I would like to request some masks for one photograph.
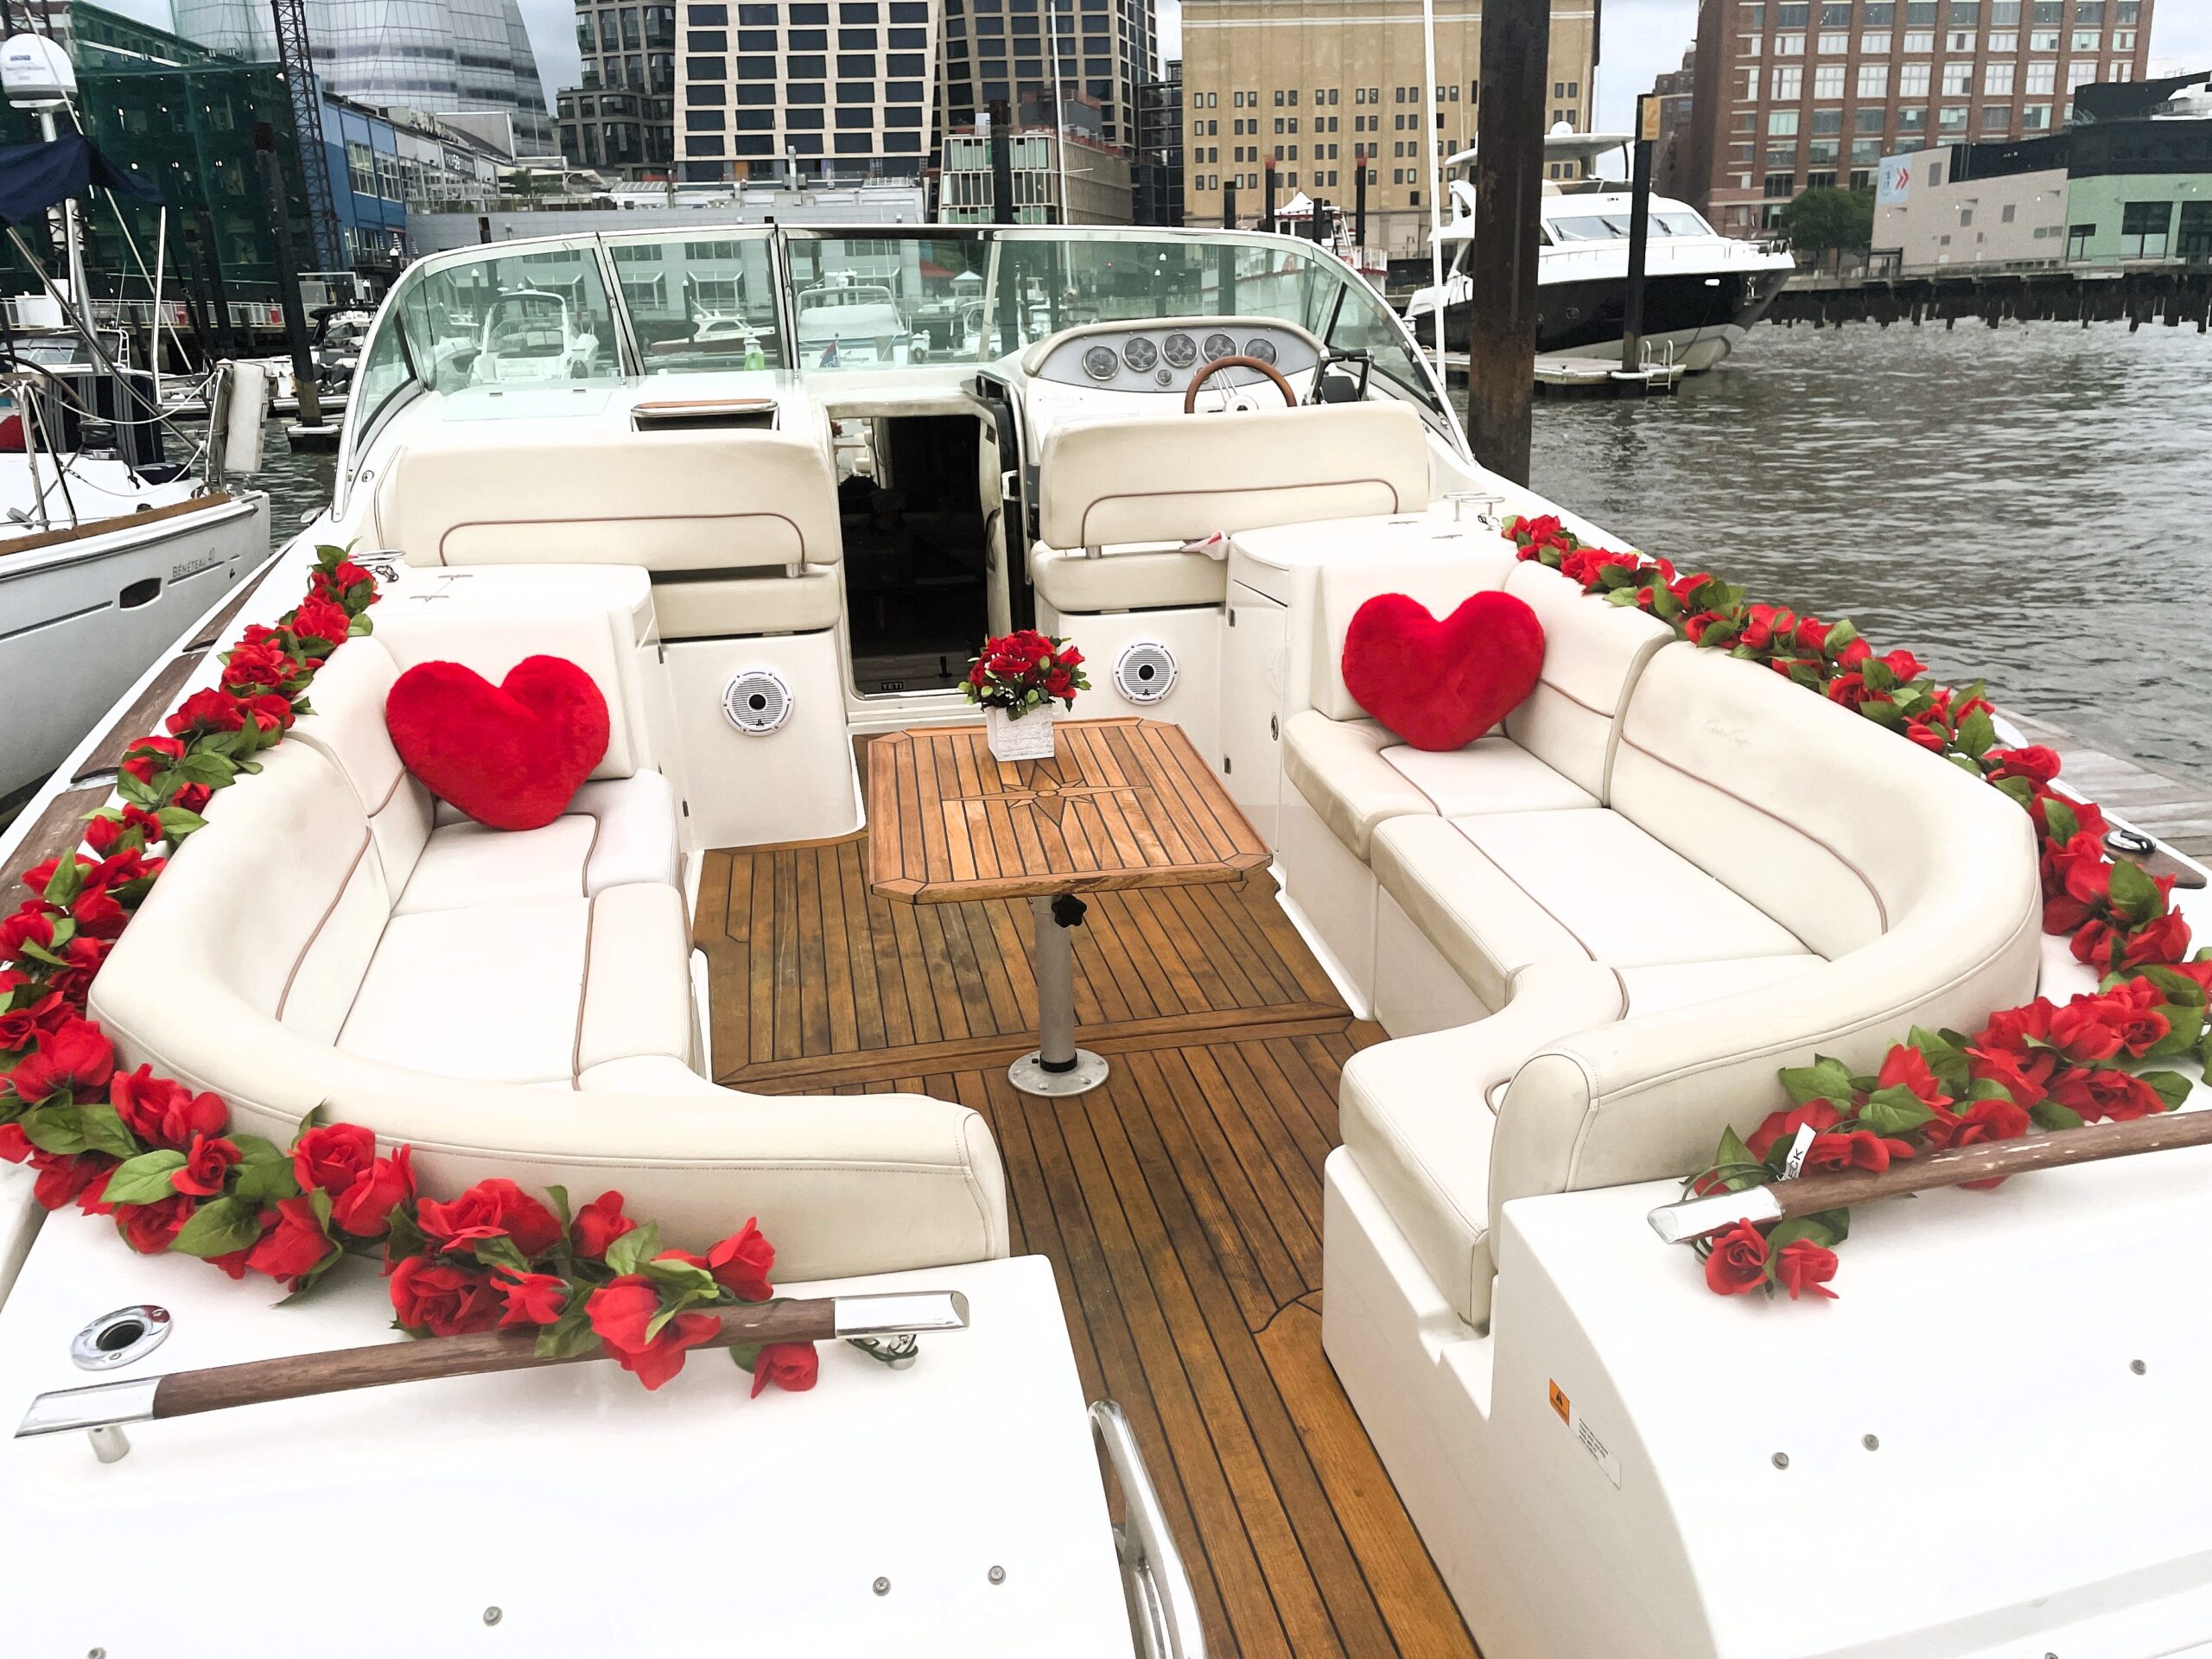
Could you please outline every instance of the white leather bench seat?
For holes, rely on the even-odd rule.
[[[1373,836],[1373,865],[1379,882],[1488,1008],[1501,1008],[1513,996],[1516,976],[1535,963],[1589,962],[1611,969],[1656,969],[1676,963],[1812,957],[1800,940],[1732,891],[1618,813],[1591,809],[1393,819]]]
[[[1227,589],[1226,561],[1179,550],[1116,551],[1089,556],[1080,551],[1065,552],[1040,544],[1031,549],[1030,575],[1038,593],[1062,613],[1100,613],[1140,608],[1165,608],[1217,606],[1224,602]]]
[[[566,896],[394,915],[385,930],[335,1043],[340,1051],[452,1078],[576,1087],[584,1071],[611,1062],[652,1057],[687,1063],[690,1051],[688,927],[681,893],[670,886],[653,884],[610,888],[593,898]]]
[[[649,772],[626,778],[589,781],[580,788],[567,814],[535,830],[501,831],[474,823],[448,803],[437,802],[434,827],[400,894],[395,914],[535,899],[592,896],[614,887],[641,883],[676,884],[680,880],[677,809],[672,789],[664,774]]]

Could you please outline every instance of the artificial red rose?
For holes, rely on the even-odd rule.
[[[2112,866],[2100,838],[2081,831],[2061,846],[2046,849],[2041,863],[2046,899],[2068,898],[2082,906],[2093,906],[2108,901]]]
[[[569,1287],[557,1275],[533,1273],[521,1273],[503,1265],[494,1269],[493,1279],[505,1302],[505,1311],[499,1322],[503,1326],[519,1325],[547,1325],[558,1320],[567,1304]]]
[[[34,1185],[34,1198],[45,1210],[54,1211],[91,1192],[98,1213],[105,1209],[99,1196],[117,1161],[102,1154],[88,1154],[64,1157],[35,1153],[31,1162],[40,1171]]]
[[[352,619],[346,610],[325,598],[311,597],[303,601],[292,616],[289,626],[304,646],[310,639],[326,642],[334,648],[348,637]],[[317,660],[327,652],[315,653],[308,651],[309,660]]]
[[[240,1153],[235,1143],[226,1138],[195,1135],[188,1150],[185,1165],[171,1175],[171,1184],[177,1192],[203,1198],[220,1194],[231,1168],[239,1161]]]
[[[1770,1252],[1766,1236],[1750,1221],[1740,1221],[1715,1240],[1705,1263],[1705,1277],[1709,1288],[1717,1294],[1744,1294],[1766,1283]]]
[[[339,1123],[310,1128],[295,1142],[292,1160],[295,1176],[302,1192],[319,1188],[335,1198],[347,1192],[376,1161],[375,1140],[372,1132],[355,1125]]]
[[[1974,1047],[2025,1055],[2032,1052],[2030,1039],[2048,1044],[2057,1007],[2049,999],[2039,997],[2030,1003],[1993,1013],[1982,1032],[1976,1038]]]
[[[478,1183],[453,1201],[421,1200],[416,1216],[424,1233],[446,1251],[463,1249],[477,1241],[504,1236],[511,1239],[525,1257],[534,1258],[552,1249],[561,1237],[561,1226],[551,1211],[506,1178],[493,1178]]]
[[[283,692],[270,691],[239,699],[242,710],[264,732],[280,732],[289,728],[296,716],[296,711],[290,698]]]
[[[0,1053],[29,1050],[40,1032],[52,1029],[65,1015],[65,1002],[60,993],[48,990],[22,1007],[0,1014]]]
[[[575,1215],[571,1230],[575,1249],[585,1257],[602,1259],[613,1240],[633,1230],[637,1224],[622,1213],[622,1193],[609,1190],[582,1207]]]
[[[19,1123],[12,1122],[0,1122],[0,1160],[13,1163],[21,1164],[32,1158],[36,1151]]]
[[[411,1147],[400,1145],[390,1158],[377,1157],[349,1188],[334,1198],[332,1220],[342,1230],[355,1236],[375,1237],[387,1230],[392,1208],[415,1196],[416,1189],[411,1169]]]
[[[2075,959],[2105,972],[2112,972],[2124,950],[2123,936],[2101,919],[2087,921],[2074,931],[2069,950]]]
[[[1808,1293],[1819,1298],[1836,1299],[1836,1294],[1826,1287],[1837,1270],[1837,1258],[1834,1251],[1802,1237],[1787,1242],[1775,1258],[1774,1280],[1794,1300]]]
[[[2016,748],[1996,747],[1986,752],[1985,761],[1992,764],[1990,775],[1997,779],[2022,778],[2037,785],[2049,785],[2057,776],[2061,768],[2061,756],[2054,750],[2045,746],[2031,745]]]
[[[1800,619],[1793,632],[1793,642],[1800,648],[1819,653],[1824,653],[1832,625],[1808,616]]]
[[[185,745],[175,737],[155,734],[143,737],[133,741],[118,769],[143,783],[151,784],[158,772],[168,770],[185,753]]]
[[[143,845],[151,845],[166,839],[157,817],[142,807],[128,802],[122,806],[119,817],[97,817],[88,821],[85,840],[93,851],[104,857],[116,849],[126,835],[136,831]]]
[[[812,1343],[766,1344],[761,1349],[754,1363],[750,1397],[756,1397],[771,1384],[787,1391],[804,1392],[815,1387],[818,1374],[818,1357]]]
[[[151,1255],[165,1251],[192,1214],[196,1204],[191,1197],[179,1193],[151,1203],[116,1205],[113,1217],[123,1236],[130,1248],[140,1254]]]
[[[212,798],[213,790],[208,785],[190,783],[181,786],[172,793],[167,804],[195,814],[202,813]]]
[[[2171,1033],[2171,1020],[2160,1011],[2165,995],[2147,979],[2135,978],[2122,983],[2096,1000],[2120,1039],[2120,1051],[2134,1058],[2141,1058]]]
[[[128,912],[107,889],[90,886],[71,902],[69,912],[81,938],[111,941],[120,935],[128,920]]]
[[[1705,634],[1716,624],[1725,621],[1726,618],[1718,612],[1704,611],[1692,615],[1684,620],[1683,627],[1686,639],[1694,645],[1702,643]]]
[[[24,870],[21,879],[23,886],[43,898],[60,867],[60,859],[57,855]],[[98,861],[87,859],[79,854],[71,854],[73,864],[80,872],[87,872],[97,868]]]
[[[1916,720],[1907,722],[1904,733],[1911,742],[1933,753],[1942,753],[1949,745],[1948,733],[1923,721]]]
[[[2000,1047],[1972,1047],[1967,1050],[1970,1074],[1975,1080],[1994,1082],[2004,1087],[2015,1103],[2024,1109],[2031,1108],[2047,1097],[2049,1081],[2059,1065],[2056,1055],[2047,1051],[2020,1052]]]
[[[189,696],[165,722],[167,730],[175,736],[229,732],[243,728],[247,715],[239,700],[226,691],[210,687]]]
[[[255,690],[276,690],[284,686],[304,673],[304,665],[270,639],[251,645],[241,645],[230,654],[220,681],[222,688],[236,694]]]
[[[1830,680],[1823,694],[1830,700],[1852,709],[1860,709],[1871,702],[1891,701],[1886,697],[1877,695],[1866,685],[1862,672],[1849,671],[1839,674]]]
[[[773,1292],[768,1277],[775,1262],[775,1249],[756,1229],[757,1217],[751,1217],[740,1230],[712,1246],[708,1255],[708,1264],[715,1280],[742,1300],[760,1301],[768,1300]]]
[[[1063,699],[1072,695],[1072,677],[1067,671],[1057,670],[1047,676],[1045,688],[1049,696]]]
[[[92,979],[115,943],[111,938],[88,937],[80,933],[57,954],[62,957],[65,967],[49,969],[47,978],[50,986],[70,1001],[80,1003]]]
[[[25,900],[17,910],[0,923],[0,963],[21,959],[24,944],[33,944],[43,950],[51,950],[54,941],[54,919],[60,912],[39,899]]]
[[[2028,1113],[2010,1099],[1985,1099],[1969,1103],[1962,1113],[1939,1112],[1937,1118],[1924,1127],[1925,1141],[1931,1150],[1952,1149],[2018,1137],[2028,1133],[2033,1123]],[[1987,1190],[2002,1184],[2002,1178],[1961,1184],[1973,1190]]]
[[[270,1210],[263,1210],[259,1217],[264,1231],[259,1241],[245,1251],[245,1266],[289,1284],[294,1283],[313,1270],[330,1252],[331,1243],[309,1198],[302,1197],[282,1199]]]
[[[1909,1045],[1896,1045],[1888,1052],[1878,1073],[1875,1084],[1878,1089],[1903,1086],[1922,1102],[1931,1106],[1948,1105],[1952,1097],[1946,1094],[1920,1050]]]
[[[1788,608],[1764,604],[1754,604],[1749,607],[1740,638],[1741,643],[1761,652],[1771,647],[1778,638],[1787,639],[1794,633],[1799,619]]]
[[[2186,957],[2191,943],[2191,931],[2185,919],[2177,909],[2167,912],[2125,936],[2124,946],[2118,967],[2125,969],[2171,964]]]
[[[2137,1119],[2167,1109],[2164,1102],[2148,1083],[2124,1071],[2102,1067],[2071,1068],[2059,1074],[2050,1086],[2050,1097],[2088,1122],[2103,1120],[2126,1121]]]
[[[1925,671],[1925,665],[1910,651],[1900,648],[1883,654],[1879,659],[1889,668],[1901,684],[1916,681]]]
[[[417,1255],[402,1258],[391,1277],[390,1294],[398,1325],[412,1332],[446,1337],[489,1329],[496,1323],[500,1309],[497,1291],[487,1277],[455,1265]]]
[[[1842,1114],[1834,1103],[1823,1099],[1770,1115],[1746,1141],[1746,1147],[1755,1159],[1764,1160],[1778,1141],[1795,1141],[1801,1128],[1808,1125],[1817,1132],[1828,1129],[1840,1120]]]
[[[59,1094],[73,1100],[81,1096],[92,1099],[106,1088],[115,1071],[114,1049],[97,1024],[72,1017],[53,1029],[36,1032],[31,1049],[6,1077],[10,1086],[19,1100],[34,1104]]]
[[[1814,1140],[1804,1161],[1805,1171],[1838,1171],[1857,1168],[1879,1173],[1886,1170],[1893,1159],[1911,1158],[1914,1149],[1905,1141],[1864,1129],[1820,1135]]]
[[[155,1077],[149,1065],[143,1065],[134,1072],[116,1075],[109,1084],[109,1098],[126,1127],[140,1140],[157,1147],[183,1152],[198,1136],[218,1135],[228,1123],[227,1108],[220,1097],[212,1093],[194,1094],[188,1087],[171,1079]]]
[[[2052,1016],[2050,1041],[2067,1059],[2079,1064],[2109,1059],[2121,1052],[2125,1042],[2115,1010],[2108,1010],[2100,996],[2077,996]]]
[[[721,1320],[709,1313],[678,1313],[648,1339],[645,1327],[659,1310],[658,1291],[644,1276],[621,1275],[592,1294],[586,1305],[590,1323],[611,1356],[649,1389],[656,1389],[683,1369],[684,1351],[719,1335]]]
[[[206,1258],[210,1266],[216,1267],[234,1281],[243,1281],[245,1274],[250,1248]]]

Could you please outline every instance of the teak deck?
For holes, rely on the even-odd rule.
[[[999,762],[990,754],[982,728],[972,724],[914,728],[875,738],[865,750],[875,835],[869,849],[873,884],[887,893],[920,904],[1230,881],[1268,861],[1268,853],[1179,727],[1147,719],[1058,721],[1054,755],[1036,760]]]
[[[1194,1581],[1213,1659],[1465,1659],[1477,1651],[1320,1349],[1321,1166],[1336,1135],[1338,1068],[1381,1031],[1353,1019],[1274,901],[1273,879],[1256,869],[1230,885],[1099,892],[1074,943],[1080,1042],[1114,1058],[1113,1076],[1095,1092],[1053,1102],[1016,1093],[1004,1068],[1035,1043],[1027,906],[1016,899],[912,906],[870,892],[868,841],[846,841],[708,854],[695,931],[711,963],[713,1041],[718,1081],[767,1093],[917,1090],[970,1104],[989,1120],[1006,1166],[1014,1249],[1052,1259],[1088,1397],[1115,1397],[1128,1410]]]

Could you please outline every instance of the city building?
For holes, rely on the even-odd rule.
[[[2212,260],[2212,73],[2201,73],[2161,81],[2084,87],[2071,126],[2051,136],[2022,140],[1958,144],[1886,157],[1882,165],[1872,245],[1877,268],[1910,276],[1959,268],[2112,267]]]
[[[671,177],[675,156],[677,4],[601,4],[595,0],[575,0],[575,29],[582,65],[580,85],[557,93],[556,111],[561,154],[575,163],[630,181]]]
[[[439,3],[393,4],[385,0],[303,0],[317,76],[329,90],[371,108],[401,106],[437,111],[494,111],[512,116],[519,149],[534,156],[554,153],[555,130],[518,0],[440,0]],[[175,33],[186,40],[227,56],[259,63],[275,59],[273,10],[268,0],[173,0]]]
[[[797,226],[925,225],[930,219],[925,188],[918,181],[883,181],[860,185],[791,189],[774,183],[738,184],[727,188],[673,188],[657,194],[655,199],[595,207],[496,206],[485,212],[410,212],[410,235],[417,255],[481,242],[556,234],[623,233],[665,228],[703,248],[726,226],[778,225]]]
[[[732,181],[789,173],[807,180],[919,175],[925,168],[931,118],[938,0],[683,0],[677,71],[677,173],[684,181]]]
[[[1426,247],[1433,166],[1421,141],[1428,106],[1421,0],[1184,0],[1185,215],[1188,224],[1221,224],[1226,186],[1236,185],[1239,221],[1251,223],[1259,211],[1263,162],[1275,162],[1277,192],[1346,206],[1351,201],[1356,151],[1367,153],[1369,244],[1390,257],[1407,257]],[[1444,156],[1471,148],[1478,128],[1480,7],[1465,0],[1444,0],[1436,8],[1437,146]],[[1588,130],[1599,37],[1599,0],[1555,0],[1552,11],[1548,124]]]
[[[2057,130],[2075,91],[2092,82],[2142,80],[2147,73],[2153,0],[1701,0],[1687,193],[1726,234],[1754,236],[1802,190],[1822,187],[1873,188],[1884,156],[1949,143],[2031,138]]]
[[[1125,153],[1068,129],[1043,125],[1017,126],[1009,142],[1015,224],[1128,225],[1134,223],[1135,189],[1130,160]],[[995,221],[990,137],[972,130],[947,134],[943,153],[938,219],[944,224],[988,224]],[[1066,213],[1060,212],[1062,146],[1065,147]]]
[[[1184,115],[1182,67],[1179,59],[1167,61],[1160,78],[1143,83],[1138,92],[1136,148],[1133,169],[1135,193],[1135,219],[1140,226],[1181,226],[1185,187]]]
[[[1659,100],[1659,133],[1654,147],[1654,184],[1658,194],[1681,199],[1693,188],[1688,177],[1688,147],[1694,98],[1695,48],[1685,52],[1680,69],[1656,76],[1651,95]]]
[[[1125,149],[1135,142],[1137,89],[1152,79],[1158,56],[1154,0],[944,0],[941,130],[968,127],[999,101],[1012,102],[1021,86],[1056,86],[1070,97],[1078,92],[1097,100],[1104,143]]]

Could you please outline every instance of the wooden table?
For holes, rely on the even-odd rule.
[[[992,757],[981,724],[914,728],[875,738],[868,746],[871,883],[887,898],[918,904],[1027,897],[1034,921],[1040,1045],[1009,1069],[1015,1085],[1029,1093],[1064,1096],[1095,1089],[1109,1074],[1105,1059],[1075,1046],[1071,929],[1082,922],[1081,893],[1235,881],[1272,855],[1180,728],[1165,721],[1128,718],[1055,722],[1056,753],[1040,761],[1001,762]]]

